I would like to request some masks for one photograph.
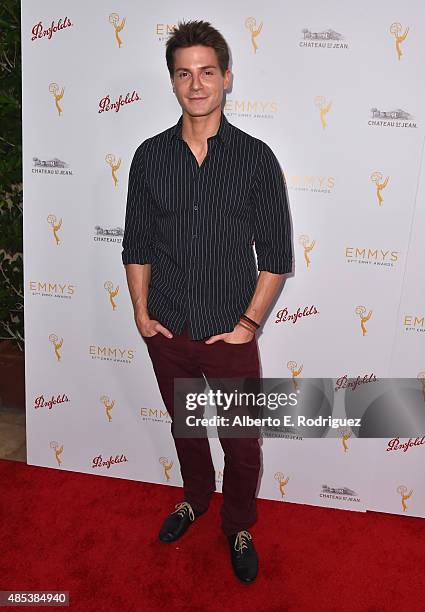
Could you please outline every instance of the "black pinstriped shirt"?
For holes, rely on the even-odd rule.
[[[149,313],[174,333],[179,335],[187,322],[191,338],[196,340],[231,331],[247,308],[254,292],[259,270],[281,274],[290,272],[292,267],[292,249],[289,214],[285,181],[277,159],[268,145],[230,124],[222,112],[219,130],[216,135],[209,138],[207,155],[200,167],[188,144],[181,138],[182,116],[176,125],[146,140],[137,148],[130,167],[122,257],[122,263],[152,264],[147,306]],[[257,257],[257,266],[253,249],[253,240]]]

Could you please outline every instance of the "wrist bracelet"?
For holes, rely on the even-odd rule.
[[[255,329],[251,327],[248,327],[248,325],[246,325],[242,322],[240,320],[237,324],[243,327],[249,331],[255,334]]]
[[[241,319],[242,319],[248,323],[249,323],[255,327],[257,330],[260,326],[260,325],[248,317],[247,315],[243,314],[242,316],[241,314]]]

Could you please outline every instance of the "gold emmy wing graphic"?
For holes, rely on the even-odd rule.
[[[407,488],[405,485],[401,485],[397,487],[397,493],[401,496],[401,500],[403,512],[407,512],[407,505],[406,503],[408,499],[412,496],[413,492],[413,490],[411,490],[407,495]]]
[[[397,22],[393,22],[390,27],[390,32],[395,38],[396,49],[398,60],[400,60],[403,53],[400,46],[402,42],[406,39],[409,31],[409,27],[406,28],[403,34],[401,34],[403,28],[401,24]]]
[[[159,463],[163,466],[165,479],[169,482],[170,478],[169,472],[173,465],[173,461],[166,458],[166,457],[162,457],[159,459]]]
[[[62,463],[62,461],[60,457],[63,451],[63,444],[60,446],[58,442],[54,441],[50,441],[50,446],[55,452],[55,457],[59,467]]]
[[[111,422],[112,420],[111,412],[115,405],[115,400],[110,401],[109,397],[104,395],[105,396],[101,396],[100,401],[103,405],[104,406],[106,415],[108,419],[108,422]]]
[[[288,361],[287,363],[287,367],[290,372],[291,372],[294,388],[296,390],[298,390],[298,384],[296,380],[296,376],[297,378],[303,370],[303,363],[298,369],[297,363],[294,361]]]
[[[349,449],[347,442],[350,437],[351,439],[352,434],[351,430],[347,428],[340,428],[339,432],[340,434],[341,439],[344,452],[347,452]]]
[[[245,21],[245,27],[250,31],[251,35],[251,40],[254,51],[255,54],[257,52],[258,46],[256,40],[257,36],[259,35],[261,31],[263,26],[263,22],[257,27],[256,23],[256,19],[252,17],[248,17]]]
[[[278,481],[279,489],[282,498],[282,500],[285,495],[286,494],[284,488],[289,481],[289,476],[285,478],[283,474],[284,473],[278,472],[274,474],[274,479]]]
[[[114,311],[117,307],[117,305],[114,300],[114,299],[117,295],[119,292],[119,287],[118,285],[114,291],[113,284],[111,281],[106,281],[104,284],[104,288],[105,288],[109,295],[109,300],[112,307]]]
[[[421,383],[422,387],[423,397],[425,403],[425,371],[421,371],[423,372],[419,372],[417,376],[417,380]]]
[[[60,107],[59,102],[63,97],[64,93],[64,87],[62,87],[62,89],[59,93],[59,87],[57,83],[50,83],[49,86],[49,90],[52,94],[55,99],[55,105],[59,115],[60,117],[62,113],[62,108]]]
[[[306,263],[307,269],[310,267],[311,261],[309,255],[309,254],[312,250],[314,247],[316,242],[314,239],[310,244],[310,239],[308,235],[301,235],[298,240],[299,244],[303,247],[304,251],[304,258]]]
[[[332,103],[330,100],[328,104],[326,104],[326,98],[322,96],[316,96],[314,100],[315,105],[319,108],[320,116],[321,123],[324,130],[327,126],[326,119],[326,115],[330,110]]]
[[[56,242],[56,245],[59,245],[60,241],[60,239],[57,233],[60,228],[61,228],[62,224],[62,217],[58,223],[56,216],[53,214],[49,214],[47,218],[47,221],[52,227],[53,234]]]
[[[365,315],[367,309],[363,306],[361,305],[356,307],[355,312],[359,317],[360,318],[362,334],[364,337],[367,333],[367,329],[366,331],[365,323],[371,318],[372,314],[372,310],[371,309],[367,315]]]
[[[119,49],[122,45],[122,41],[119,35],[119,34],[123,29],[125,25],[126,21],[126,20],[125,16],[119,24],[120,19],[118,14],[112,12],[109,16],[109,22],[113,25],[115,32],[115,37],[117,41]]]
[[[106,163],[111,167],[111,171],[112,177],[114,184],[115,188],[117,186],[118,180],[116,173],[116,171],[120,168],[121,162],[121,157],[117,162],[115,155],[111,154],[107,154],[105,158]]]
[[[58,336],[53,333],[49,335],[49,341],[53,344],[54,348],[55,355],[58,362],[61,360],[61,356],[60,352],[59,352],[62,347],[63,343],[63,337],[59,342]]]
[[[388,175],[384,181],[383,179],[383,175],[380,171],[376,171],[372,173],[370,177],[372,182],[375,183],[376,187],[376,192],[379,206],[383,203],[383,198],[381,194],[381,191],[386,188],[387,185],[389,180],[389,176]]]

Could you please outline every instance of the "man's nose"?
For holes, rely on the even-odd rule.
[[[195,74],[194,74],[192,79],[191,88],[194,90],[199,90],[202,86],[202,84],[199,75]]]

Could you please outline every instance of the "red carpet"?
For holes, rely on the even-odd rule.
[[[259,519],[252,531],[260,558],[261,573],[255,584],[249,586],[238,583],[233,576],[228,557],[227,543],[219,530],[219,504],[222,496],[216,493],[209,511],[174,545],[161,544],[157,539],[157,532],[164,517],[180,499],[182,489],[30,466],[18,462],[0,461],[1,498],[0,503],[0,590],[69,590],[70,609],[87,612],[156,610],[191,611],[217,610],[338,612],[424,610],[425,520],[375,513],[367,514],[258,500]]]

